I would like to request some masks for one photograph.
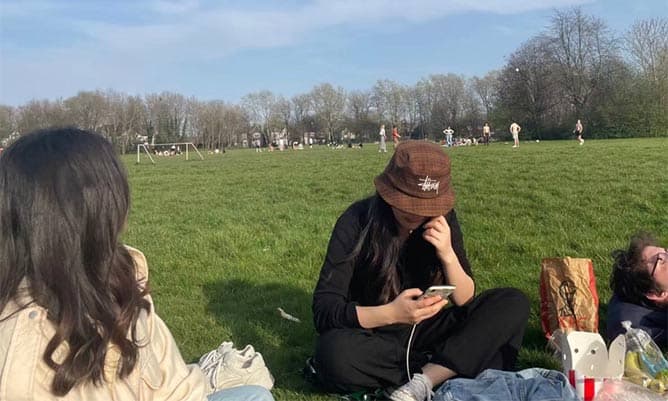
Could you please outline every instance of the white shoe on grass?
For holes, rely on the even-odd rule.
[[[202,370],[208,369],[210,367],[218,363],[225,353],[235,350],[232,342],[226,342],[228,341],[222,343],[218,348],[207,353],[200,358],[198,364]]]
[[[261,354],[256,352],[251,345],[247,345],[243,350],[237,350],[232,347],[232,343],[224,343],[216,350],[212,351],[204,356],[200,360],[200,368],[208,379],[211,390],[213,391],[245,385],[259,385],[269,390],[273,387],[274,379],[267,367]]]
[[[387,394],[388,399],[395,401],[431,401],[434,394],[432,390],[432,384],[429,378],[423,374],[415,374],[411,380],[397,389],[395,389]]]

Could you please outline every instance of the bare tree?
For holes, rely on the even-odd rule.
[[[243,109],[237,105],[228,105],[225,109],[224,119],[225,123],[223,128],[225,135],[225,139],[224,146],[228,146],[232,145],[236,146],[241,143],[243,139],[248,139],[247,135],[251,129],[251,125]]]
[[[81,128],[97,132],[103,132],[102,128],[105,123],[108,105],[107,100],[103,92],[99,91],[92,92],[82,91],[75,96],[65,100],[64,105],[67,111],[68,117],[75,125]]]
[[[163,92],[159,94],[150,94],[145,97],[146,115],[144,126],[151,139],[151,144],[173,142],[183,140],[187,137],[187,133],[189,128],[188,121],[189,117],[188,102],[184,96],[177,93],[167,92]]]
[[[391,80],[379,80],[373,87],[373,98],[383,119],[395,125],[406,118],[407,111],[406,98],[406,88],[403,86]]]
[[[68,118],[62,100],[51,101],[45,100],[32,100],[24,105],[17,108],[16,127],[17,131],[23,134],[39,129],[46,128],[52,126],[60,126],[73,125],[76,123]]]
[[[323,125],[327,134],[328,138],[331,143],[334,139],[334,134],[344,114],[346,103],[346,95],[343,88],[334,88],[330,83],[324,83],[313,88],[310,93],[311,98],[313,102],[312,106],[316,117]]]
[[[473,86],[472,80],[466,82],[464,94],[461,100],[463,113],[462,120],[468,134],[474,136],[480,136],[483,122],[482,103]]]
[[[487,73],[484,77],[480,78],[476,77],[472,78],[472,86],[479,98],[483,107],[486,119],[488,119],[495,104],[496,98],[498,91],[499,71],[494,70]]]
[[[10,106],[6,105],[0,105],[0,142],[5,139],[9,137],[12,133],[16,131],[16,122],[15,118],[16,116],[16,112],[14,108]]]
[[[351,113],[354,118],[359,119],[367,118],[370,116],[372,107],[371,94],[366,91],[351,91],[348,96],[348,107]]]
[[[264,138],[265,144],[269,139],[269,126],[275,110],[276,96],[270,91],[264,90],[259,92],[248,94],[242,98],[242,105],[249,117],[251,122],[259,127]]]
[[[375,132],[377,120],[372,117],[372,96],[370,92],[366,91],[353,91],[348,95],[347,110],[346,114],[347,114],[350,120],[350,126],[353,132],[354,132],[363,139],[369,139],[369,133]]]
[[[312,109],[312,100],[310,94],[301,94],[293,97],[291,100],[295,124],[298,127],[304,132],[313,132],[317,127],[314,126],[315,122],[313,116],[314,113]]]
[[[563,98],[556,74],[557,69],[551,57],[550,39],[538,36],[525,43],[514,53],[510,56],[509,63],[500,74],[498,95],[500,106],[504,113],[503,120],[497,123],[509,124],[513,121],[526,121],[524,131],[541,139],[544,129],[546,116]]]
[[[372,88],[371,99],[373,106],[375,106],[379,119],[378,123],[387,122],[397,125],[407,117],[408,102],[406,98],[407,94],[407,88],[402,85],[390,80],[378,80]]]
[[[431,84],[429,79],[423,77],[416,85],[414,90],[417,120],[415,123],[415,127],[421,136],[425,137],[425,132],[431,124],[434,98]]]
[[[274,106],[274,110],[273,114],[278,121],[281,127],[285,129],[288,136],[296,134],[297,133],[291,133],[291,127],[293,119],[293,114],[292,103],[280,95],[276,100]],[[291,143],[293,138],[286,138],[289,139],[289,143]]]
[[[431,116],[428,127],[428,131],[438,135],[444,127],[449,126],[453,127],[456,131],[464,129],[465,125],[461,119],[464,113],[463,101],[466,93],[466,83],[463,77],[455,74],[448,74],[446,75],[439,74],[430,76],[427,82],[427,90]]]
[[[421,111],[420,102],[419,100],[421,96],[419,86],[415,85],[406,88],[406,117],[405,122],[404,131],[406,135],[411,134],[414,129],[419,126],[422,118]]]
[[[559,80],[575,111],[575,115],[581,118],[583,114],[590,105],[591,97],[604,85],[604,81],[610,72],[609,68],[616,64],[618,50],[615,41],[604,22],[598,18],[585,15],[579,7],[563,11],[555,11],[547,36],[550,40],[551,48],[551,54],[558,68]]]
[[[119,149],[121,153],[125,153],[134,139],[130,135],[127,131],[127,125],[128,117],[126,114],[126,101],[127,95],[110,90],[105,93],[106,101],[106,106],[105,115],[103,119],[102,131]]]
[[[636,22],[631,28],[627,34],[625,40],[626,48],[634,63],[639,67],[643,74],[649,77],[653,82],[657,83],[662,79],[667,79],[668,57],[668,19],[664,18],[654,18]]]
[[[224,117],[224,110],[225,104],[221,101],[208,101],[210,102],[196,104],[194,109],[195,113],[194,121],[198,134],[198,142],[201,142],[205,148],[209,150],[219,148],[223,138],[222,122]]]

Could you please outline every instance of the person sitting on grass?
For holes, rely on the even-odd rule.
[[[664,349],[668,347],[668,336],[666,331],[668,322],[668,250],[660,245],[652,234],[645,232],[639,232],[631,237],[628,249],[614,251],[612,255],[614,259],[610,280],[610,286],[613,294],[608,304],[606,333],[609,340],[613,340],[618,335],[626,332],[621,323],[625,321],[631,321],[632,327],[643,329],[654,339],[655,343]]]
[[[351,205],[339,218],[334,228],[313,297],[313,319],[318,335],[314,359],[310,362],[317,382],[327,391],[346,393],[384,389],[391,400],[421,401],[430,397],[434,387],[455,376],[472,378],[487,368],[510,370],[514,367],[529,314],[529,303],[524,293],[512,288],[488,290],[476,296],[472,270],[465,252],[462,232],[454,209],[455,195],[452,187],[449,158],[437,144],[410,140],[399,145],[384,172],[374,179],[376,194]],[[419,298],[431,285],[451,285],[456,287],[449,300],[436,296]],[[454,305],[446,309],[450,300]]]
[[[155,312],[147,283],[148,269],[142,252],[119,243],[126,224],[130,203],[129,186],[124,168],[114,153],[111,143],[97,134],[72,128],[39,131],[22,136],[0,155],[0,367],[0,400],[164,400],[221,401],[225,400],[272,401],[271,393],[261,386],[244,386],[212,393],[207,379],[197,365],[186,365],[168,328]]]

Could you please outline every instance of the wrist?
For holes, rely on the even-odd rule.
[[[448,251],[441,253],[440,258],[444,266],[450,266],[458,262],[458,259],[453,249],[448,250]]]
[[[396,318],[396,314],[395,310],[394,305],[393,303],[389,303],[379,307],[383,309],[381,314],[383,317],[384,322],[385,320],[386,325],[389,325],[397,323],[398,319]]]

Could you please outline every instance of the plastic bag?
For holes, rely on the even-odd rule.
[[[665,398],[658,394],[652,392],[642,386],[623,380],[606,380],[601,389],[597,394],[593,401],[665,401]]]
[[[668,362],[663,355],[659,348],[649,335],[648,333],[641,329],[632,328],[630,321],[624,321],[622,324],[626,331],[625,335],[627,346],[627,350],[625,360],[624,377],[630,381],[648,388],[657,393],[662,393],[668,389]]]

